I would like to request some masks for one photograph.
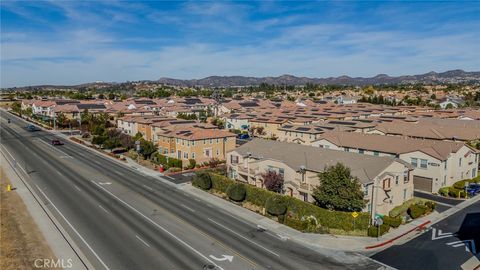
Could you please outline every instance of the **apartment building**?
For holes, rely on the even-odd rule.
[[[450,186],[457,181],[472,178],[478,176],[478,169],[480,158],[480,153],[463,142],[459,142],[411,138],[407,137],[377,135],[349,132],[342,132],[330,131],[319,135],[319,139],[313,142],[312,146],[328,149],[350,152],[373,156],[383,156],[396,157],[411,164],[413,168],[413,181],[415,189],[436,193],[441,187]]]
[[[227,153],[235,148],[235,134],[224,130],[215,129],[189,125],[174,125],[158,130],[155,135],[159,153],[171,157],[183,160],[183,164],[187,165],[189,159],[193,159],[199,164],[215,159],[224,160]]]
[[[364,191],[367,206],[362,210],[370,213],[387,214],[392,209],[413,197],[412,165],[396,158],[368,156],[291,143],[258,139],[253,140],[228,153],[227,160],[227,168],[230,177],[238,181],[264,188],[262,175],[271,170],[275,171],[284,177],[284,195],[292,196],[305,201],[314,202],[312,194],[315,187],[321,184],[318,178],[318,173],[323,171],[328,166],[332,166],[341,163],[349,167],[353,176],[358,178]]]

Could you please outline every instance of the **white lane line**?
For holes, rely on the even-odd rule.
[[[148,186],[143,184],[143,186],[147,189],[151,191],[153,191],[153,188],[152,188]]]
[[[65,176],[61,173],[62,172],[57,171],[56,172],[56,173],[63,177]]]
[[[181,206],[192,212],[195,212],[195,210],[183,204],[181,204]]]
[[[209,218],[207,219],[214,223],[223,228],[233,233],[247,241],[261,248],[274,255],[278,257],[280,257],[279,254],[276,253],[261,245],[249,239],[225,226],[217,222],[216,221]]]
[[[214,265],[219,269],[224,270],[223,268],[218,265],[213,261],[194,248],[184,241],[179,238],[175,235],[142,213],[135,208],[118,197],[117,196],[95,182],[95,181],[91,180],[91,182],[104,191],[135,212],[160,229],[175,239],[179,242],[184,245],[198,255],[209,262]]]
[[[39,186],[35,184],[36,185],[38,189],[48,201],[54,208],[65,221],[76,234],[88,248],[94,255],[103,266],[105,269],[110,270],[109,268],[103,261],[99,256],[88,243],[82,236],[73,226],[67,219],[59,210],[55,205],[43,191],[43,190],[39,188]]]
[[[79,191],[81,191],[81,189],[76,185],[72,185]]]
[[[149,247],[151,246],[137,235],[134,236],[141,242],[148,247]]]
[[[17,166],[26,174],[24,175],[28,175],[27,170],[23,168],[13,156],[4,145],[1,145],[4,149],[11,157],[13,161],[14,165],[14,167]]]
[[[105,208],[100,205],[98,205],[99,209],[100,207],[104,212],[109,213]]]

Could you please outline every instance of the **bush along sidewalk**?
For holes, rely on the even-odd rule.
[[[467,197],[467,193],[465,191],[465,186],[471,183],[475,183],[480,184],[480,176],[478,176],[472,179],[466,179],[455,182],[452,186],[444,187],[440,188],[438,192],[438,194],[445,197],[460,198],[465,198]]]
[[[369,213],[359,213],[359,216],[354,220],[350,212],[333,211],[321,208],[315,205],[298,199],[273,192],[250,185],[237,182],[221,175],[206,171],[200,171],[192,181],[192,185],[249,209],[302,232],[339,234],[348,235],[367,236],[367,232],[369,224]]]

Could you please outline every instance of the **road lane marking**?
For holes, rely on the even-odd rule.
[[[151,191],[153,191],[153,188],[152,188],[148,186],[143,184],[143,186],[147,189]]]
[[[26,174],[24,175],[28,175],[28,173],[17,161],[4,145],[1,145],[4,149],[11,157],[13,160],[13,164],[19,168]]]
[[[453,233],[449,233],[447,232],[443,233],[441,229],[438,229],[438,232],[437,229],[432,227],[432,240],[436,240],[440,239],[454,236]]]
[[[137,235],[134,236],[141,242],[148,247],[149,247],[151,246]]]
[[[447,243],[445,244],[456,248],[457,247],[465,246],[465,250],[466,252],[470,252],[474,255],[476,255],[476,250],[475,243],[473,239],[468,239],[470,240],[463,240]]]
[[[217,222],[216,221],[209,218],[207,218],[207,219],[221,227],[233,233],[247,241],[261,248],[274,255],[278,257],[280,257],[280,255],[259,244],[249,239],[238,233],[223,225]]]
[[[223,268],[218,265],[213,261],[194,248],[184,241],[151,219],[139,211],[135,208],[118,197],[114,194],[109,191],[102,186],[96,183],[95,181],[91,180],[92,183],[110,195],[123,204],[154,225],[158,228],[163,231],[195,253],[201,257],[214,265],[219,269],[224,270]]]
[[[98,205],[99,209],[100,207],[104,212],[109,213],[105,208],[100,205]]]
[[[77,185],[73,185],[78,191],[82,191]]]
[[[76,234],[88,248],[94,255],[97,259],[102,265],[105,269],[110,270],[110,269],[103,261],[99,256],[88,243],[82,236],[68,220],[59,210],[56,206],[43,191],[39,186],[35,184],[37,188],[43,195],[58,213],[65,221]]]
[[[223,256],[219,258],[214,256],[215,255],[210,255],[209,257],[217,261],[224,261],[229,260],[227,261],[232,262],[234,257],[235,256],[227,255],[221,255]]]
[[[195,210],[183,204],[181,204],[181,206],[188,210],[192,212],[195,212]]]
[[[56,172],[56,173],[63,177],[65,176],[61,173],[62,172],[57,171]]]

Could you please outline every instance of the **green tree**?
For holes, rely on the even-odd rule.
[[[342,211],[361,211],[365,206],[364,195],[361,189],[361,186],[358,178],[352,176],[350,169],[341,163],[337,163],[335,166],[327,167],[325,171],[318,174],[320,184],[313,190],[313,196],[320,207]]]
[[[11,108],[13,111],[19,114],[21,113],[21,104],[18,102],[14,102],[13,104],[12,102]]]
[[[61,113],[58,113],[56,117],[56,121],[58,126],[63,127],[65,124],[67,120],[67,119],[64,113],[60,112]]]
[[[140,151],[144,158],[145,159],[149,158],[153,152],[154,153],[157,150],[153,142],[142,139],[141,138],[140,143],[141,151]]]

